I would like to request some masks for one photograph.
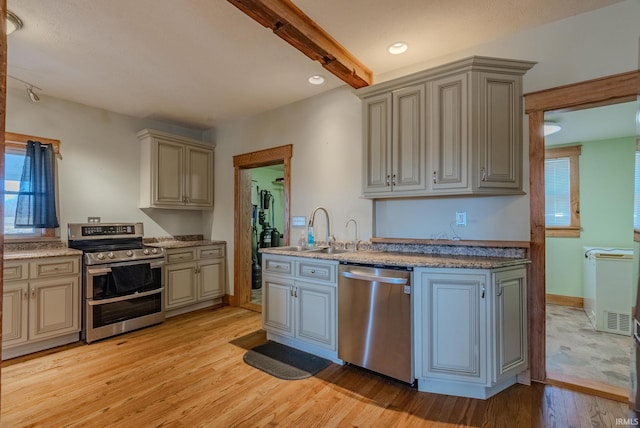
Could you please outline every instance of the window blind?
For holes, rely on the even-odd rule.
[[[571,226],[571,219],[570,162],[570,158],[564,157],[545,160],[545,222],[546,226]],[[637,156],[636,158],[636,166],[638,163]]]

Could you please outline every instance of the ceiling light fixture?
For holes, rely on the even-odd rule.
[[[395,55],[401,54],[407,51],[408,47],[407,43],[401,42],[398,42],[394,43],[388,47],[388,52]]]
[[[544,128],[543,135],[546,136],[557,133],[558,132],[562,129],[561,126],[553,122],[548,121],[544,121]]]
[[[23,24],[22,20],[16,15],[7,9],[6,14],[6,21],[5,19],[6,27],[6,34],[8,35],[22,28]]]
[[[314,85],[320,85],[324,83],[325,82],[325,78],[321,75],[316,75],[309,77],[308,82]]]
[[[40,99],[38,95],[32,90],[36,89],[42,91],[42,89],[30,83],[18,78],[9,75],[6,76],[19,82],[20,82],[25,85],[27,94],[30,101],[34,103],[36,103],[40,101]]]

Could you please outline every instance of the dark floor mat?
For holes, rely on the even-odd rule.
[[[265,372],[281,379],[290,380],[304,379],[313,376],[331,364],[331,361],[272,341],[267,341],[265,344],[255,347],[244,354],[243,359],[246,363]]]

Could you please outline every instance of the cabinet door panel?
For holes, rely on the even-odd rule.
[[[156,171],[154,178],[156,179],[154,197],[154,203],[168,205],[183,205],[184,203],[184,147],[183,145],[161,140],[157,140],[155,165]]]
[[[521,185],[521,172],[519,166],[521,162],[521,121],[522,114],[521,103],[518,97],[521,92],[519,78],[496,73],[486,73],[479,73],[479,107],[482,114],[479,121],[478,150],[478,187],[519,189]]]
[[[3,346],[10,346],[26,342],[28,337],[28,282],[10,283],[5,282],[3,291],[2,334],[2,342]]]
[[[189,263],[185,264],[172,266],[166,268],[167,281],[166,300],[166,308],[168,309],[196,302],[197,298],[196,283],[196,268],[195,263]]]
[[[186,189],[187,203],[191,205],[207,207],[213,205],[213,151],[191,147],[187,147],[187,162]]]
[[[390,192],[391,164],[392,157],[391,150],[391,94],[385,94],[367,99],[363,102],[364,113],[364,125],[365,141],[363,165],[364,181],[363,186],[364,193],[371,193]]]
[[[225,291],[225,267],[223,259],[218,259],[205,262],[199,262],[199,273],[198,300],[214,298],[224,295]]]
[[[431,168],[430,173],[431,186],[434,191],[445,189],[463,189],[468,188],[468,73],[440,79],[431,82],[430,96],[431,102],[430,113],[433,119],[430,125]]]
[[[496,341],[495,358],[496,366],[494,382],[518,373],[525,369],[527,365],[528,353],[526,320],[527,322],[526,293],[526,272],[523,268],[513,271],[508,271],[496,273],[495,278],[496,289],[495,326]]]
[[[426,159],[425,148],[425,114],[424,110],[425,90],[425,85],[417,85],[393,92],[393,137],[392,141],[393,151],[392,185],[395,190],[420,190],[426,188],[425,177],[425,163]]]
[[[430,274],[423,276],[424,295],[422,328],[426,337],[422,345],[422,356],[427,359],[421,376],[478,383],[486,383],[486,370],[484,366],[486,359],[486,338],[484,333],[486,326],[486,301],[482,291],[485,286],[485,276],[469,274]]]
[[[319,344],[335,350],[335,338],[336,338],[334,321],[335,317],[335,288],[328,286],[316,286],[306,283],[296,282],[296,300],[297,308],[296,312],[297,316],[296,320],[297,326],[297,337],[315,344]]]
[[[268,331],[272,331],[289,336],[294,336],[293,305],[293,288],[294,284],[293,280],[283,279],[267,275],[263,275],[263,280],[262,289],[264,294],[263,299],[263,327]]]
[[[29,340],[51,337],[66,333],[71,333],[79,330],[79,277],[65,277],[45,280],[30,281],[31,295],[29,306]]]

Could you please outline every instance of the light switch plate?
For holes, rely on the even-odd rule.
[[[460,212],[456,212],[456,225],[459,226],[466,226],[467,222],[466,211],[458,211]]]
[[[305,227],[306,225],[306,216],[292,216],[292,224],[291,222],[292,227]]]

